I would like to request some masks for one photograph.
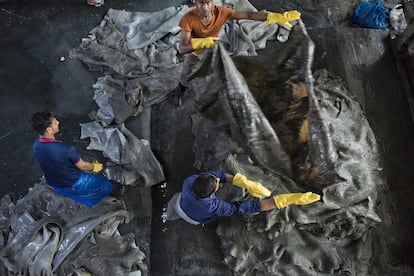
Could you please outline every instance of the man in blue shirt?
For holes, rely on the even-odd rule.
[[[253,214],[278,208],[283,208],[291,204],[300,205],[308,204],[319,200],[320,196],[311,192],[303,193],[294,193],[277,195],[271,198],[260,200],[259,197],[269,197],[272,193],[260,183],[247,179],[247,177],[239,173],[235,175],[228,174],[221,171],[210,171],[188,177],[184,180],[183,185],[182,192],[174,196],[168,204],[167,213],[167,219],[170,220],[181,218],[192,224],[209,223],[217,217],[224,216],[232,216],[238,214]],[[228,183],[246,189],[252,196],[257,198],[242,201],[232,202],[227,202],[216,197],[215,193],[220,187],[220,183]]]
[[[92,163],[84,161],[78,154],[75,148],[71,145],[66,144],[59,140],[55,140],[55,134],[59,132],[59,122],[51,112],[40,112],[34,114],[31,119],[33,128],[39,133],[39,138],[33,145],[33,152],[45,176],[46,183],[56,192],[64,196],[71,198],[77,202],[91,207],[113,191],[112,184],[107,179],[91,173],[97,173],[103,169],[103,165],[96,161]]]

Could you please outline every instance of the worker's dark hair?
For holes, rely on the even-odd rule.
[[[54,117],[53,113],[48,111],[44,111],[46,112],[41,112],[35,113],[33,114],[31,119],[32,127],[41,135],[43,135],[48,127],[50,126],[52,122],[52,118]]]
[[[208,197],[215,191],[216,185],[216,178],[214,175],[208,174],[203,174],[199,176],[198,176],[194,182],[192,188],[195,194],[200,198],[204,198]]]

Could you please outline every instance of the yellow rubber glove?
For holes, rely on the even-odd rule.
[[[92,162],[93,166],[92,172],[95,173],[100,172],[103,168],[103,164],[96,160],[95,160]]]
[[[252,181],[247,179],[247,177],[239,173],[237,173],[233,178],[232,184],[241,188],[244,188],[248,190],[249,194],[255,197],[259,198],[263,196],[270,196],[271,192],[259,182]]]
[[[306,205],[320,200],[320,195],[312,193],[313,192],[308,192],[304,193],[296,193],[282,194],[274,196],[273,198],[278,209],[279,208],[280,209],[285,207],[291,204],[300,205]]]
[[[192,48],[195,50],[206,48],[213,48],[216,40],[218,40],[218,38],[216,37],[207,37],[205,38],[192,38],[191,41]]]
[[[301,16],[301,13],[296,10],[291,10],[293,11],[287,11],[282,14],[280,13],[268,13],[266,22],[268,25],[273,24],[278,24],[290,29],[292,28],[292,24],[289,22],[292,21],[299,20]]]

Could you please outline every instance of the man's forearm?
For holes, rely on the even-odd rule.
[[[237,11],[233,13],[232,19],[238,19],[236,20],[245,19],[259,21],[266,21],[268,13],[266,12],[258,11],[260,12],[243,12]]]
[[[265,199],[260,201],[261,209],[261,211],[269,211],[274,209],[277,208],[277,207],[275,203],[273,198],[269,198],[271,199]]]
[[[89,162],[85,162],[84,165],[81,170],[84,171],[88,172],[92,172],[93,170],[93,164]]]
[[[93,170],[93,164],[89,162],[87,162],[82,159],[80,159],[75,165],[78,169],[83,171],[90,172]]]
[[[88,162],[86,162],[87,164],[86,168],[85,166],[85,171],[90,172],[92,172],[94,167],[92,163]]]
[[[266,21],[267,19],[267,17],[268,13],[266,12],[248,12],[248,16],[249,18],[247,19],[258,21]]]
[[[185,54],[190,53],[194,50],[193,49],[191,44],[181,44],[180,42],[179,47],[179,53],[181,54]]]
[[[225,173],[226,183],[232,183],[233,182],[233,178],[234,176],[230,174]]]

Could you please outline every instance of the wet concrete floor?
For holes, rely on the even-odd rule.
[[[89,72],[87,66],[77,60],[69,59],[68,54],[92,28],[99,24],[109,8],[122,9],[130,11],[155,11],[166,7],[179,5],[181,1],[107,1],[104,6],[97,8],[86,5],[85,1],[0,1],[0,50],[0,112],[2,119],[0,126],[0,168],[2,176],[0,195],[11,194],[14,201],[24,196],[41,175],[32,153],[31,146],[36,137],[29,124],[30,114],[42,110],[52,110],[62,122],[60,138],[75,145],[85,159],[101,158],[100,153],[86,150],[89,141],[79,139],[80,133],[79,123],[89,122],[88,113],[96,107],[92,99],[93,93],[92,85],[103,72]],[[257,8],[278,11],[286,9],[297,8],[303,12],[303,19],[310,35],[316,43],[314,69],[326,68],[333,74],[341,77],[359,100],[373,129],[379,143],[383,157],[383,170],[384,182],[379,186],[379,215],[384,221],[371,233],[377,241],[373,246],[377,254],[372,258],[373,270],[383,275],[411,275],[414,253],[413,226],[414,195],[412,165],[414,160],[413,127],[410,113],[390,41],[384,31],[356,29],[348,26],[352,3],[340,3],[336,1],[290,1],[285,5],[263,1],[251,1]],[[140,132],[142,138],[151,139],[153,150],[164,167],[168,186],[157,186],[152,189],[152,207],[149,191],[135,190],[140,198],[147,198],[142,204],[137,202],[135,194],[129,192],[131,198],[125,198],[127,205],[136,212],[138,218],[135,223],[152,224],[142,236],[141,244],[150,262],[152,275],[231,275],[230,271],[222,263],[222,255],[214,223],[205,227],[187,225],[183,222],[162,224],[162,210],[169,198],[180,189],[182,179],[195,172],[192,153],[184,150],[192,140],[189,115],[190,109],[182,108],[178,110],[168,101],[152,108],[152,132]],[[142,118],[135,118],[126,123],[132,126],[146,120],[150,114],[143,113]],[[165,119],[165,114],[170,114],[168,125],[160,123]],[[167,151],[162,145],[167,143],[173,146]],[[272,50],[271,46],[260,54]],[[334,11],[329,17],[327,10]],[[188,100],[183,106],[192,104]]]

